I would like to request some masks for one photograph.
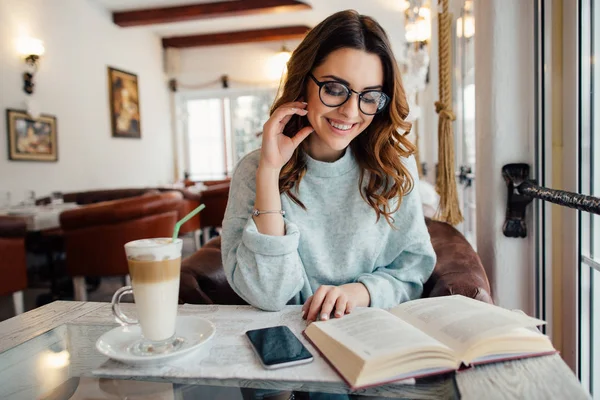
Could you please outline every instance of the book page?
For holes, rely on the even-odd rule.
[[[464,354],[472,345],[486,338],[509,332],[516,328],[532,327],[545,324],[544,321],[466,297],[458,295],[419,299],[404,303],[392,309],[390,313],[411,324],[453,349],[460,355]]]
[[[316,322],[320,329],[365,360],[384,355],[406,353],[425,347],[439,349],[443,352],[449,354],[453,353],[451,349],[407,323],[395,317],[388,312],[381,309],[369,308],[357,309],[340,319],[332,319],[328,321]]]

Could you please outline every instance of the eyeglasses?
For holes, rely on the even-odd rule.
[[[325,106],[332,107],[339,107],[348,101],[354,92],[359,96],[359,108],[365,115],[374,115],[384,110],[385,106],[389,103],[390,99],[386,94],[379,90],[367,90],[362,92],[358,92],[351,89],[345,84],[337,81],[326,81],[322,82],[317,80],[311,72],[309,76],[319,88],[319,96],[321,101]]]

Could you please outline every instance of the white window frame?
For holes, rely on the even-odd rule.
[[[190,160],[188,127],[187,102],[196,100],[211,99],[221,99],[224,113],[224,137],[226,154],[225,161],[225,174],[223,178],[230,176],[235,166],[231,162],[235,153],[235,142],[231,128],[231,115],[230,110],[226,104],[230,99],[246,95],[252,95],[258,92],[269,92],[276,91],[278,87],[268,86],[259,86],[261,87],[243,88],[226,88],[199,90],[190,90],[176,94],[176,105],[178,112],[178,116],[179,136],[183,144],[178,150],[178,158],[183,161],[182,166],[184,171],[190,171]]]
[[[600,263],[598,257],[600,249],[594,248],[595,224],[599,221],[594,214],[579,212],[578,217],[579,227],[578,231],[579,247],[577,267],[580,275],[578,283],[579,289],[578,297],[580,308],[578,315],[579,323],[579,376],[584,387],[590,391],[595,399],[600,399],[600,360],[593,355],[598,351],[594,345],[598,342],[599,333],[595,331],[599,318],[597,309],[599,299],[594,297],[600,283],[597,279],[600,268]],[[579,18],[580,49],[579,88],[580,93],[579,126],[579,154],[576,163],[579,169],[578,192],[596,194],[594,170],[594,162],[598,162],[598,155],[594,151],[594,146],[598,137],[593,124],[597,122],[599,117],[592,108],[599,99],[596,72],[593,68],[594,59],[600,55],[596,53],[597,43],[592,41],[593,36],[597,40],[599,26],[594,26],[600,19],[600,8],[597,3],[592,0],[582,0],[579,2],[580,10]]]
[[[555,68],[560,69],[556,62],[556,51],[560,51],[560,44],[556,43],[557,37],[552,28],[561,12],[549,1],[537,0],[535,4],[535,54],[535,135],[534,139],[535,155],[535,162],[530,171],[530,178],[534,178],[540,186],[553,188],[560,184],[562,176],[554,176],[554,150],[553,145],[554,137],[562,135],[561,127],[554,123],[553,115],[561,110],[561,106],[555,104],[555,98],[560,95],[560,82],[552,81]],[[535,200],[528,212],[533,213],[532,225],[529,229],[535,241],[535,287],[534,308],[536,317],[546,321],[546,325],[542,326],[541,330],[550,337],[560,349],[562,345],[555,342],[560,336],[559,327],[555,326],[555,286],[554,271],[560,271],[560,261],[554,260],[553,247],[562,245],[553,228],[553,206],[543,201]]]
[[[591,49],[590,0],[581,0],[575,3],[537,0],[537,65],[536,122],[538,159],[535,176],[541,186],[551,187],[557,177],[562,183],[561,189],[577,193],[591,194],[591,177],[588,170],[590,164],[582,158],[582,150],[591,137],[589,93],[582,93],[583,88],[590,88]],[[598,248],[595,255],[590,246],[590,214],[565,207],[554,206],[535,200],[537,257],[536,315],[541,318],[551,322],[547,330],[561,351],[561,356],[578,377],[586,390],[595,392],[596,398],[600,398],[599,364],[596,360],[593,372],[590,367],[592,362],[590,328],[590,318],[584,318],[592,313],[590,298],[591,272],[598,267]],[[562,146],[561,176],[552,178],[554,145]],[[553,259],[552,247],[561,246],[562,259]],[[560,143],[556,143],[552,131],[562,129]],[[562,115],[561,126],[557,126],[553,117],[557,112]],[[562,31],[558,37],[553,33],[562,18]],[[557,65],[555,51],[559,51],[561,65]],[[553,228],[553,218],[558,216],[559,226]],[[562,98],[562,102],[556,103],[556,97]],[[562,70],[562,75],[558,75],[555,69]],[[598,319],[596,307],[592,310]]]
[[[591,0],[581,0],[576,3],[563,4],[563,77],[564,96],[563,109],[563,122],[564,144],[563,171],[566,190],[581,193],[591,193],[591,178],[589,171],[581,170],[582,158],[585,154],[581,151],[591,137],[592,129],[590,125],[591,115],[589,91],[582,92],[582,88],[591,88],[590,74],[591,46]],[[593,256],[590,240],[591,235],[590,214],[569,209],[563,208],[564,225],[563,230],[564,245],[562,282],[563,300],[562,306],[563,358],[574,371],[585,389],[594,392],[595,398],[600,398],[599,361],[595,360],[595,372],[590,369],[592,358],[590,351],[590,319],[581,317],[592,313],[589,288],[591,281],[591,274],[598,262],[588,256]],[[597,310],[594,309],[595,318],[599,318]]]

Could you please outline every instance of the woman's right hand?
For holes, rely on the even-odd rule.
[[[306,116],[308,111],[306,109],[307,104],[303,102],[290,102],[282,105],[274,111],[270,118],[263,126],[263,135],[260,162],[260,167],[276,170],[280,170],[290,159],[294,151],[299,145],[314,129],[310,126],[303,128],[292,137],[289,137],[283,134],[284,127],[290,120],[293,115],[297,114],[301,116]]]

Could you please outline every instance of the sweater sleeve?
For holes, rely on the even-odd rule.
[[[255,177],[258,160],[257,152],[250,154],[241,160],[232,177],[229,196],[222,229],[222,260],[227,279],[234,291],[250,304],[263,310],[274,311],[282,309],[304,286],[304,269],[298,253],[300,233],[295,224],[285,221],[285,236],[273,236],[261,234],[258,230],[251,215],[255,199]]]
[[[356,281],[364,284],[369,292],[371,300],[370,307],[390,308],[406,301],[419,298],[422,293],[424,284],[429,278],[433,271],[436,261],[436,257],[425,222],[419,192],[419,182],[415,159],[411,157],[406,162],[409,170],[414,180],[413,190],[403,198],[400,208],[394,215],[396,229],[391,231],[386,247],[383,251],[383,258],[391,261],[387,265],[376,268],[372,273],[360,275]]]

